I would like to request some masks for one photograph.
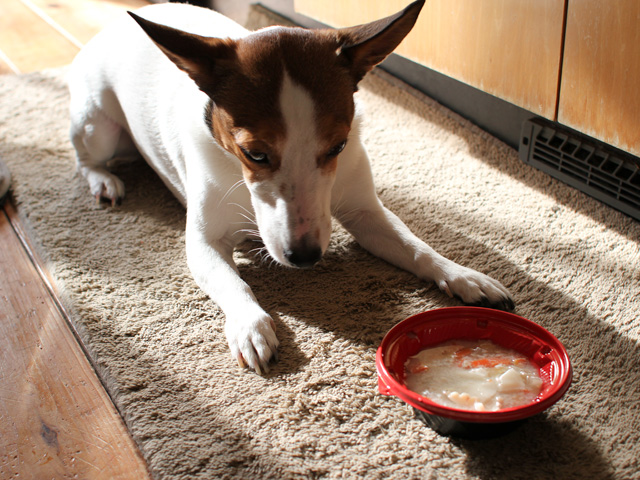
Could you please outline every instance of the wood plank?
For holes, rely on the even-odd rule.
[[[9,62],[8,56],[7,58],[1,50],[0,53],[0,75],[13,73],[16,74],[20,73],[18,69],[13,65]]]
[[[605,2],[597,0],[583,0],[569,3],[567,20],[564,64],[561,84],[558,121],[584,133],[636,155],[640,155],[640,91],[638,87],[640,80],[640,3],[636,0],[612,0]]]
[[[146,466],[122,421],[41,279],[10,224],[6,211],[2,210],[0,217],[0,270],[3,274],[0,278],[0,337],[2,341],[0,352],[0,478],[69,478],[133,480],[150,478]]]
[[[149,4],[147,0],[57,0],[53,2],[49,0],[21,0],[29,3],[33,9],[40,12],[61,27],[80,43],[85,44],[97,33],[127,10],[135,10]]]
[[[0,289],[0,336],[2,343],[0,350],[0,478],[79,478],[150,479],[146,465],[113,404],[92,369],[82,349],[43,283],[53,289],[52,278],[46,270],[37,268],[27,260],[20,241],[29,243],[23,230],[19,239],[6,221],[6,216],[0,211]],[[22,0],[22,5],[14,1],[2,0],[0,7],[0,51],[3,55],[0,71],[18,73],[16,61],[25,72],[67,64],[77,52],[79,42],[69,41],[67,32],[28,0]],[[110,17],[103,10],[94,17],[91,34],[97,32]],[[109,1],[120,10],[140,6],[138,0]],[[66,27],[83,22],[82,15],[67,10]],[[21,224],[10,204],[5,208],[18,230]],[[75,0],[60,0],[65,5]],[[55,8],[53,1],[47,8]]]
[[[48,66],[53,67],[62,66],[70,63],[78,51],[78,47],[50,26],[43,22],[40,17],[19,0],[3,0],[0,9],[0,49],[17,67],[22,72],[28,72],[40,69],[42,58],[46,58]]]
[[[564,0],[429,0],[425,5],[414,29],[398,48],[396,52],[430,68],[473,86],[547,118],[555,120],[562,45]],[[320,2],[313,0],[295,0],[296,11],[332,26],[350,26],[384,17],[402,9],[408,4],[408,0],[342,0],[338,2]]]

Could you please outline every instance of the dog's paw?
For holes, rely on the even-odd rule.
[[[513,310],[515,306],[514,302],[509,292],[501,283],[486,275],[469,268],[454,264],[447,267],[443,272],[442,278],[436,279],[436,283],[440,289],[451,297],[457,297],[466,304],[486,307],[490,307],[505,310]]]
[[[275,331],[275,323],[270,316],[263,312],[259,316],[232,319],[228,318],[225,324],[225,331],[232,356],[237,359],[238,363],[241,367],[248,367],[253,369],[259,374],[268,373],[270,359],[277,359],[277,348],[279,344]]]
[[[91,194],[96,198],[97,202],[104,200],[110,202],[113,206],[120,203],[124,197],[125,191],[124,183],[115,175],[102,169],[91,169],[90,171],[84,172],[90,187]]]

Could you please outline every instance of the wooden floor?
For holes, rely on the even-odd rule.
[[[55,288],[30,244],[13,205],[10,200],[0,211],[0,479],[105,479],[140,480],[151,479],[147,467],[116,409],[99,380],[71,328],[64,310],[56,298]],[[134,9],[146,4],[146,0],[0,0],[0,74],[11,75],[69,64],[82,45],[114,17],[125,9]]]

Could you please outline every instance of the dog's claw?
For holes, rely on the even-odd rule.
[[[515,304],[513,300],[509,297],[501,298],[497,300],[493,301],[485,296],[476,301],[467,302],[462,298],[458,294],[454,296],[463,303],[472,306],[488,308],[492,308],[505,311],[511,311],[515,308]]]
[[[241,353],[237,358],[238,366],[242,369],[246,369],[253,368],[259,375],[268,374],[270,371],[269,363],[256,362],[254,366],[252,367],[245,361],[243,356]],[[277,350],[273,355],[269,362],[277,362],[278,359]]]
[[[438,284],[440,290],[445,293],[451,298],[455,297],[454,296],[450,289],[448,283],[445,281],[443,281]]]
[[[240,354],[237,358],[238,366],[243,369],[247,368],[248,366],[245,361],[242,355]]]
[[[121,205],[122,203],[122,197],[119,196],[111,198],[112,197],[107,197],[101,194],[96,194],[94,196],[96,200],[96,205],[100,205],[103,202],[109,202],[112,208]]]
[[[262,375],[263,373],[262,368],[261,370],[260,365],[259,363],[255,365],[255,370],[258,375]],[[268,373],[268,370],[267,372],[264,373]]]
[[[494,307],[499,309],[501,310],[510,311],[511,311],[515,309],[515,302],[510,298],[505,298]]]

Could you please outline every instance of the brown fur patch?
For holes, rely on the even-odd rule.
[[[336,171],[338,162],[338,157],[336,156],[329,159],[328,160],[326,156],[322,158],[318,158],[317,163],[320,169],[326,174],[332,174]]]
[[[347,67],[336,53],[339,46],[337,36],[331,31],[312,31],[296,28],[281,28],[259,33],[237,41],[234,63],[225,62],[225,71],[215,73],[219,83],[208,93],[213,100],[213,104],[208,113],[211,117],[209,121],[214,137],[222,146],[241,160],[247,181],[258,181],[268,179],[280,168],[282,148],[287,132],[279,105],[281,88],[285,69],[295,83],[301,86],[309,93],[315,104],[317,132],[323,151],[315,152],[318,167],[330,172],[336,169],[336,158],[328,158],[327,153],[338,144],[347,139],[354,113],[353,93],[355,85]],[[258,164],[246,158],[239,147],[246,150],[268,154],[269,164]]]
[[[356,86],[353,82],[350,71],[337,54],[339,46],[338,39],[334,31],[329,30],[313,31],[292,28],[290,34],[281,40],[286,68],[292,79],[309,93],[314,101],[316,116],[316,125],[319,141],[327,153],[339,143],[346,140],[353,120],[354,108],[353,94]]]

